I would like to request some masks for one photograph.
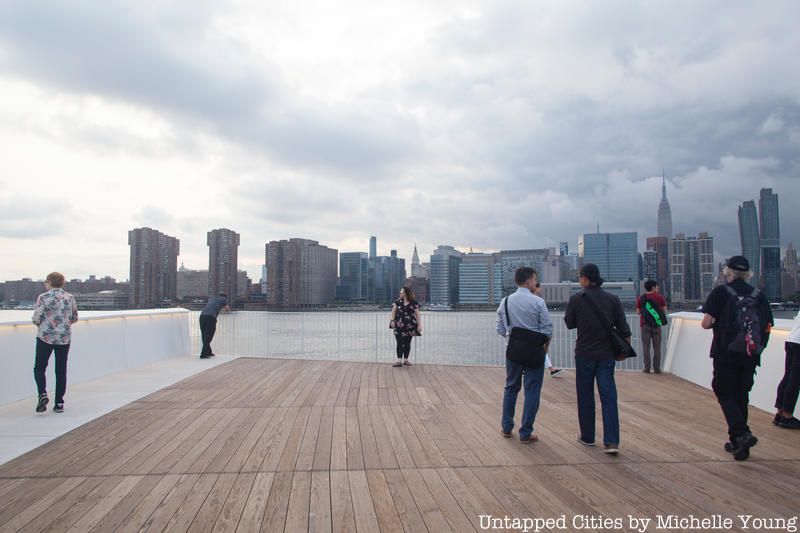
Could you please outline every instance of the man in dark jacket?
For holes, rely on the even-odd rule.
[[[713,329],[713,338],[709,355],[713,358],[713,373],[712,388],[718,400],[728,425],[729,441],[725,445],[725,449],[733,454],[736,460],[746,460],[749,456],[749,449],[758,442],[747,424],[748,416],[749,393],[753,386],[756,369],[760,364],[760,352],[748,354],[745,348],[739,350],[733,342],[732,331],[736,328],[733,303],[739,298],[748,297],[754,298],[759,322],[758,340],[761,348],[766,346],[774,320],[766,296],[748,283],[752,276],[748,260],[742,256],[734,256],[727,261],[724,273],[728,282],[715,288],[709,295],[703,309],[704,315],[701,326],[705,329]]]
[[[220,293],[218,297],[211,298],[201,312],[199,318],[202,342],[202,348],[200,358],[208,358],[216,355],[212,352],[211,345],[216,329],[217,318],[221,310],[230,311],[226,294]]]
[[[598,266],[589,262],[581,268],[579,280],[584,291],[571,297],[566,310],[564,320],[568,329],[579,329],[575,347],[577,400],[580,431],[578,441],[587,446],[595,446],[595,409],[594,382],[596,381],[601,401],[604,433],[604,452],[611,454],[618,453],[620,439],[617,394],[614,377],[615,361],[618,356],[614,351],[609,332],[603,322],[613,324],[622,336],[630,342],[631,332],[618,297],[601,289],[603,283]],[[601,321],[587,299],[594,303],[606,320]]]

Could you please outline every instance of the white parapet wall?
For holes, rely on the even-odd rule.
[[[709,351],[712,339],[712,331],[701,329],[702,314],[693,312],[679,312],[670,315],[671,327],[667,352],[663,366],[665,371],[709,389],[712,381],[712,362],[709,356]],[[794,324],[793,320],[777,319],[767,347],[761,357],[761,365],[757,370],[754,387],[750,395],[751,405],[767,411],[773,411],[777,386],[783,377],[785,356],[784,345],[787,337]]]
[[[143,366],[170,358],[188,356],[191,351],[188,324],[188,311],[180,308],[106,312],[80,312],[80,320],[73,326],[72,341],[68,359],[68,385],[88,381],[117,372]],[[33,375],[35,339],[38,328],[29,321],[0,321],[0,405],[35,396],[36,390]],[[47,370],[48,391],[54,388],[54,359],[52,355]]]

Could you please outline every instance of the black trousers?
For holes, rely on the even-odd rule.
[[[45,374],[51,353],[55,352],[55,377],[56,381],[55,404],[62,403],[66,389],[67,369],[67,362],[70,345],[55,345],[47,343],[37,337],[36,341],[35,360],[35,365],[33,371],[35,380],[39,394],[46,394],[46,379]]]
[[[738,437],[749,431],[748,420],[749,393],[753,386],[756,369],[756,360],[744,354],[730,352],[714,358],[712,388],[717,398],[728,425],[728,432],[731,439]]]
[[[794,412],[800,391],[800,344],[791,342],[785,342],[785,372],[781,382],[778,385],[775,407],[790,413]]]
[[[406,336],[396,334],[395,336],[397,344],[396,350],[398,358],[408,359],[410,352],[411,347],[411,343],[413,336],[410,335]]]
[[[202,343],[201,357],[202,356],[212,355],[211,343],[213,339],[216,330],[217,318],[209,315],[200,315],[199,319]]]

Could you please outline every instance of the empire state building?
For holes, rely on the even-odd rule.
[[[658,232],[658,236],[667,237],[669,240],[672,236],[672,224],[671,209],[666,194],[665,178],[662,174],[662,196],[658,210],[658,220],[657,224]]]

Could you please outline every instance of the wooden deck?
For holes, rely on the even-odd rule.
[[[740,530],[738,515],[789,519],[800,512],[800,433],[773,427],[769,413],[751,412],[751,427],[760,440],[749,461],[737,463],[721,448],[726,436],[721,414],[711,392],[671,376],[618,373],[622,439],[620,456],[614,457],[576,443],[577,423],[573,374],[555,379],[546,377],[536,431],[542,440],[529,446],[500,436],[499,422],[504,373],[503,369],[420,365],[399,369],[382,364],[256,359],[239,359],[204,372],[94,421],[0,467],[0,531],[359,531],[481,531],[480,515],[564,519],[568,530],[629,530],[629,516],[654,519],[647,531],[656,531],[656,516],[673,514],[681,518],[721,516],[734,519],[734,530]],[[609,528],[588,522],[592,516],[623,521]],[[598,413],[598,438],[603,435]]]

